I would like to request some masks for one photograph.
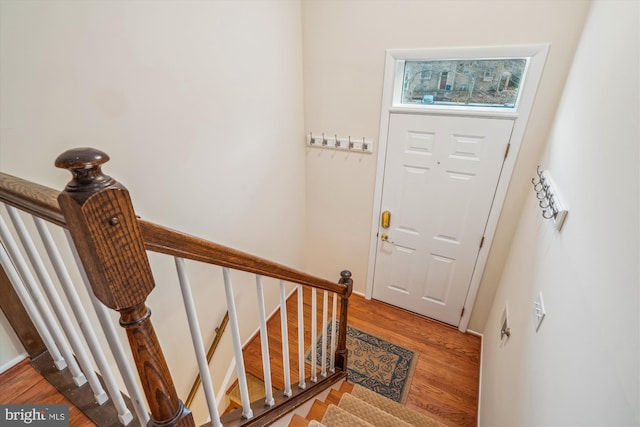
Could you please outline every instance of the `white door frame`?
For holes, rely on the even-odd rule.
[[[480,249],[464,306],[464,313],[460,321],[459,330],[465,332],[468,326],[484,269],[486,263],[508,187],[515,165],[549,48],[549,44],[530,45],[458,48],[424,49],[399,49],[387,50],[386,55],[378,153],[367,278],[365,297],[371,299],[373,291],[373,283],[378,241],[379,217],[382,198],[383,177],[386,157],[390,113],[451,115],[514,119],[514,126],[511,138],[509,154],[506,159],[497,186],[494,202],[490,211],[484,236],[484,244]],[[503,58],[528,58],[529,62],[525,73],[518,103],[513,110],[507,109],[429,105],[403,105],[399,102],[402,82],[396,75],[402,75],[403,60],[457,59],[471,59],[474,58],[492,59]]]

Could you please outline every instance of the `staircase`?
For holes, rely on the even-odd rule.
[[[414,426],[419,427],[443,427],[444,425],[437,421],[414,411],[401,404],[397,403],[360,386],[345,382],[337,389],[332,389],[324,401],[315,400],[306,417],[301,416],[297,414],[292,417],[288,427],[322,426],[327,427],[408,427]]]
[[[124,425],[196,427],[196,420],[189,407],[181,400],[147,305],[156,284],[148,252],[158,257],[157,269],[174,266],[177,277],[163,275],[163,288],[178,291],[183,297],[165,311],[184,310],[186,321],[179,324],[157,323],[171,327],[169,334],[184,347],[184,356],[173,367],[197,366],[204,395],[201,413],[210,420],[205,426],[263,426],[271,423],[346,377],[348,301],[354,285],[349,271],[343,270],[338,281],[328,280],[144,220],[136,215],[128,189],[101,170],[110,157],[105,153],[91,148],[76,148],[59,155],[55,166],[70,170],[72,178],[63,192],[0,172],[0,307],[33,361],[46,357],[52,375],[45,377],[57,387],[65,381],[71,385],[57,388],[68,398],[75,393],[88,398],[84,404],[69,400],[87,415],[93,407],[114,406],[115,414],[91,419],[98,426]],[[225,297],[232,348],[225,357],[233,360],[238,381],[238,407],[221,418],[200,322],[201,318],[212,314],[209,306],[197,308],[198,290]],[[260,360],[265,398],[254,402],[250,399],[240,329],[249,330],[259,326]],[[286,305],[286,293],[297,292],[298,310],[281,312],[278,328],[281,336],[274,352],[269,352],[265,295]],[[322,374],[305,366],[305,342],[317,342],[316,331],[323,331],[324,342],[331,318],[331,344],[322,348]],[[259,325],[239,326],[249,319],[237,314],[249,310],[256,311]],[[190,274],[187,265],[198,265],[210,274]],[[256,300],[248,297],[235,301],[235,294],[247,295],[253,287]],[[311,303],[307,310],[303,294],[310,293]],[[116,329],[116,325],[126,330],[126,340]],[[278,390],[274,393],[273,378],[278,378]],[[167,317],[160,310],[153,319]],[[113,310],[120,316],[114,323]],[[323,305],[316,303],[318,292]]]

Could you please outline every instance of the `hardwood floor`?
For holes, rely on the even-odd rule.
[[[61,394],[29,364],[29,360],[26,359],[0,375],[0,403],[5,404],[19,404],[23,403],[36,404],[65,404],[69,405],[70,427],[76,427],[95,426],[95,424]]]
[[[349,315],[349,325],[417,352],[419,356],[406,405],[439,421],[451,426],[475,426],[477,421],[477,411],[480,365],[480,337],[461,333],[457,329],[379,302],[354,295],[350,298]],[[268,322],[269,343],[274,387],[283,388],[282,371],[282,360],[280,322],[280,315],[278,311]],[[246,347],[244,351],[247,372],[262,379],[262,368],[260,338],[258,334]],[[287,301],[287,315],[289,327],[290,360],[297,360],[297,296],[295,292]],[[311,317],[310,290],[304,294],[305,316],[305,348],[309,348],[311,341],[310,321]],[[322,293],[318,292],[318,320],[319,328],[321,321]],[[296,383],[298,378],[297,364],[293,362],[291,382]],[[329,298],[329,319],[331,315],[331,298]]]
[[[476,426],[480,363],[480,337],[461,333],[456,329],[373,300],[369,301],[354,294],[350,299],[349,316],[349,325],[417,352],[419,356],[406,405],[443,423],[452,426]],[[0,375],[0,403],[71,403],[31,367],[26,360]],[[280,329],[280,315],[277,311],[268,323],[270,354],[272,363],[273,387],[283,389],[281,334]],[[295,292],[287,302],[287,313],[289,329],[290,360],[297,361],[297,297]],[[245,349],[246,371],[262,379],[260,336],[255,336]],[[306,291],[304,297],[305,349],[311,346],[311,332],[309,327],[311,323],[310,291]],[[71,427],[90,426],[96,425],[75,407],[70,404],[70,423]],[[291,381],[295,384],[298,380],[298,368],[295,362],[291,366]],[[318,291],[318,329],[321,325],[322,293]],[[329,320],[331,317],[331,298],[329,298]]]

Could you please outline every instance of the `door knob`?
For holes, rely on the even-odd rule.
[[[383,234],[380,235],[380,237],[383,242],[387,242],[392,244],[396,244],[394,242],[389,240],[388,235],[383,233]]]

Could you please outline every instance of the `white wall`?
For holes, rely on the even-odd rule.
[[[639,3],[635,1],[599,1],[594,3],[583,33],[541,163],[542,167],[549,170],[570,212],[561,233],[555,232],[548,220],[542,218],[532,189],[528,192],[526,203],[489,318],[484,336],[480,421],[482,426],[587,426],[637,426],[640,422],[640,389],[639,195],[639,44]],[[509,305],[512,335],[508,342],[500,346],[499,319],[505,303]],[[536,334],[533,324],[533,301],[538,292],[543,293],[547,314]],[[616,84],[612,86],[612,71]]]
[[[298,268],[302,267],[305,207],[300,3],[287,1],[174,1],[151,2],[57,1],[0,3],[0,170],[62,189],[71,175],[52,166],[57,155],[70,147],[91,146],[107,151],[112,160],[102,169],[129,187],[137,213],[147,219]],[[175,322],[184,322],[173,261],[156,255],[151,259],[156,271],[157,288],[150,301],[154,324],[165,346],[178,389],[185,398],[195,373],[195,363],[183,368],[179,362],[192,346]],[[209,342],[224,313],[220,270],[189,267],[194,270],[201,319],[207,319],[205,341]],[[245,338],[257,328],[253,278],[237,277],[236,298],[242,312],[249,314],[241,332]],[[218,384],[230,361],[229,345],[225,340],[215,364]],[[275,294],[267,296],[270,312],[276,302]]]
[[[589,5],[588,1],[472,1],[427,0],[419,1],[303,1],[305,132],[326,132],[378,139],[381,105],[385,50],[395,48],[455,47],[550,43],[550,52],[486,268],[470,323],[471,329],[482,332],[508,250],[527,186],[530,171],[541,150],[541,143],[545,140]],[[307,199],[308,269],[325,277],[337,277],[342,268],[352,269],[355,291],[365,293],[376,162],[376,155],[347,154],[311,148],[307,150]]]
[[[0,372],[3,372],[13,366],[25,357],[27,357],[22,345],[15,334],[7,320],[4,314],[0,310]]]

